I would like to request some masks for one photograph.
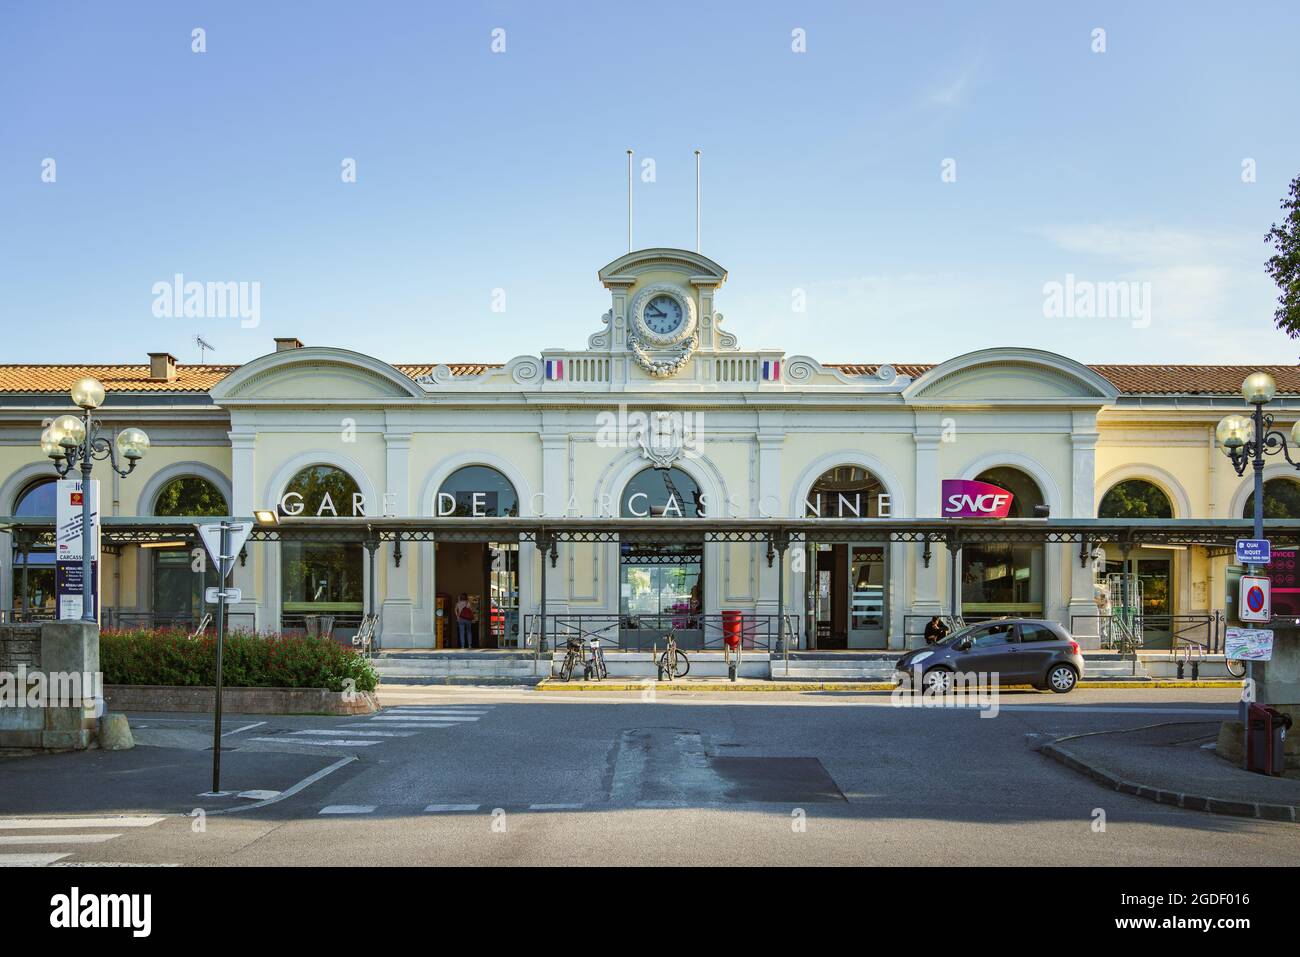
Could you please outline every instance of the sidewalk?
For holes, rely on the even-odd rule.
[[[1042,753],[1114,790],[1166,804],[1219,814],[1292,822],[1300,821],[1300,779],[1248,773],[1204,747],[1217,739],[1220,721],[1162,723],[1123,731],[1097,732],[1061,738],[1040,748]]]
[[[542,692],[587,691],[621,692],[674,691],[719,692],[786,692],[823,691],[891,692],[897,687],[893,681],[835,681],[763,679],[739,679],[733,682],[725,678],[687,678],[670,681],[658,681],[652,678],[630,678],[614,677],[599,681],[574,680],[567,682],[550,676],[537,684],[535,690]],[[1214,679],[1197,681],[1148,679],[1126,680],[1119,679],[1095,680],[1083,679],[1076,686],[1080,689],[1125,689],[1146,690],[1155,689],[1240,688],[1240,681]],[[1010,685],[1003,689],[1032,687],[1028,685]]]

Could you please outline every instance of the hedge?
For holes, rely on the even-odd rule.
[[[373,691],[379,679],[370,661],[358,652],[326,637],[264,635],[237,632],[227,635],[223,644],[223,683],[230,687],[323,688],[334,691],[348,690],[347,679],[353,679],[352,691]],[[215,684],[215,636],[207,635],[192,639],[184,630],[102,630],[100,637],[100,664],[105,685],[211,686]]]

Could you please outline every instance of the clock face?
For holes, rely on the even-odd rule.
[[[645,306],[642,315],[645,327],[653,333],[660,336],[668,336],[681,328],[685,320],[683,309],[679,302],[672,296],[665,294],[655,295]]]

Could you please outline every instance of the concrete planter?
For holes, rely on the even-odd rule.
[[[228,687],[223,689],[223,711],[233,714],[314,714],[347,715],[370,714],[380,709],[373,692],[335,692],[324,689],[302,688],[262,688]],[[186,687],[164,686],[105,685],[104,692],[107,709],[111,711],[178,712],[209,712],[213,710],[215,688],[195,686]]]

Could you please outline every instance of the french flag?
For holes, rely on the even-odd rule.
[[[765,381],[779,381],[781,374],[781,364],[780,360],[765,360],[763,363],[762,376]]]
[[[547,380],[562,380],[564,377],[564,360],[560,359],[546,360],[546,367],[545,376]]]

